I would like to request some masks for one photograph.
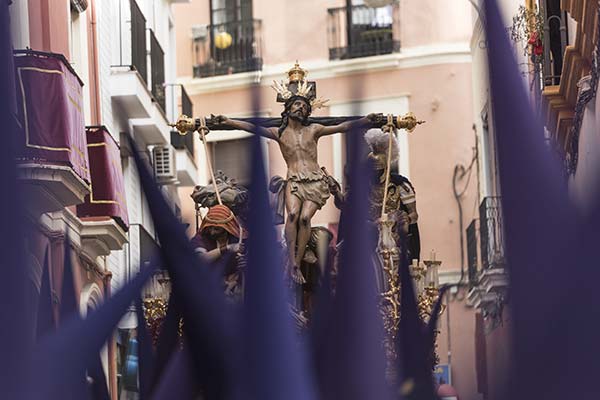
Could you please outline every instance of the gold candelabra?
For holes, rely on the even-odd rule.
[[[439,268],[441,265],[441,261],[435,260],[435,253],[433,252],[430,260],[424,260],[426,273],[424,277],[424,286],[419,294],[419,308],[421,317],[424,321],[428,321],[433,311],[433,308],[439,296]]]
[[[143,301],[143,307],[144,319],[154,347],[156,348],[160,334],[164,324],[170,298],[171,290],[171,281],[166,271],[158,271],[153,277],[146,290],[145,297]],[[180,318],[178,326],[179,340],[181,346],[183,343],[183,319]]]
[[[390,382],[394,381],[396,374],[396,361],[398,356],[396,350],[396,340],[401,316],[400,303],[400,293],[402,289],[400,285],[398,269],[399,263],[399,250],[396,246],[392,248],[380,248],[379,251],[382,268],[386,282],[386,289],[380,295],[380,312],[382,316],[386,335],[383,343],[387,358],[386,375]],[[435,261],[435,253],[432,252],[431,258],[420,263],[415,259],[409,269],[415,288],[419,318],[426,324],[430,319],[439,296],[439,278],[438,271],[442,261]],[[435,344],[431,354],[432,367],[438,364],[439,360]],[[434,336],[434,343],[439,332],[435,329]],[[440,312],[444,312],[444,307]]]
[[[143,304],[144,314],[146,325],[152,339],[154,347],[156,348],[160,332],[163,325],[167,309],[167,301],[164,299],[159,297],[145,298]]]
[[[420,319],[425,323],[429,321],[433,313],[433,310],[439,297],[439,268],[443,262],[436,260],[434,251],[432,251],[429,260],[424,260],[420,266],[414,259],[411,268],[411,275],[415,283],[418,310]],[[437,345],[436,340],[439,333],[436,327],[434,334],[434,347],[431,354],[432,368],[439,363],[439,356],[437,353]],[[444,305],[440,310],[440,314],[446,310]]]
[[[398,270],[399,252],[397,247],[380,251],[382,257],[384,278],[387,280],[387,290],[380,294],[379,309],[382,316],[385,331],[384,346],[387,357],[387,364],[386,368],[388,379],[393,379],[397,357],[396,346],[396,339],[399,327],[400,315],[400,286]]]

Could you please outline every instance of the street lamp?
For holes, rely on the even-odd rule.
[[[217,48],[221,50],[227,49],[227,48],[231,46],[232,42],[232,35],[225,31],[221,31],[216,35],[214,41],[216,49]]]

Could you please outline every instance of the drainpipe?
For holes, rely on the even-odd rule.
[[[107,345],[108,355],[108,386],[111,399],[118,399],[117,386],[117,382],[116,349],[116,343],[114,339],[114,335],[110,335]],[[105,299],[110,299],[111,295],[111,286],[112,274],[110,271],[106,271],[103,278],[104,283]]]
[[[89,67],[90,81],[93,103],[91,107],[91,119],[92,125],[102,125],[100,91],[99,79],[98,62],[98,51],[97,28],[96,4],[95,0],[91,0],[90,4],[89,39],[91,47],[91,62]]]
[[[469,186],[470,180],[474,165],[477,161],[476,170],[479,190],[479,174],[478,151],[477,133],[475,125],[472,126],[475,133],[475,146],[473,149],[473,157],[467,169],[461,164],[457,164],[454,169],[452,181],[453,194],[458,207],[459,229],[460,255],[461,275],[459,281],[455,284],[459,291],[464,282],[465,273],[464,238],[463,209],[461,200]],[[446,321],[447,319],[447,337],[448,363],[450,366],[452,357],[451,346],[450,309],[450,291],[447,295]],[[458,182],[467,179],[461,191],[458,187]]]

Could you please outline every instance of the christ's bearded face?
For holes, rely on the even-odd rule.
[[[301,121],[306,119],[309,114],[309,107],[308,103],[304,100],[300,99],[295,99],[290,107],[290,115],[289,113],[290,118]]]

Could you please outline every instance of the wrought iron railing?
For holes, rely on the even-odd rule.
[[[181,87],[181,104],[182,114],[190,116],[193,116],[193,104],[187,93],[187,92],[184,87]]]
[[[207,26],[206,35],[194,37],[194,53],[195,63],[193,73],[194,77],[206,77],[261,70],[263,65],[261,44],[262,40],[262,20],[253,19],[253,20],[229,22]]]
[[[146,83],[148,82],[147,63],[147,50],[146,27],[146,20],[135,0],[130,0],[131,36],[131,66],[135,68]]]
[[[151,80],[151,92],[158,105],[162,108],[163,112],[166,112],[165,80],[165,57],[164,52],[152,30],[150,30],[150,38]]]
[[[482,266],[483,269],[503,267],[505,263],[504,240],[502,211],[500,197],[485,197],[479,207],[480,229],[480,247]]]
[[[183,136],[178,133],[179,132],[175,130],[171,132],[171,143],[174,148],[179,149],[186,149],[189,153],[193,160],[194,157],[194,133],[189,133]],[[193,116],[193,106],[191,100],[188,95],[183,86],[180,86],[181,90],[181,102],[180,109],[182,114],[189,116]]]
[[[540,1],[540,11],[544,19],[543,46],[544,56],[542,70],[543,85],[548,86],[559,85],[561,77],[564,55],[568,42],[567,20],[566,13],[559,9],[553,10],[549,9],[546,0]]]
[[[467,259],[468,275],[469,285],[472,286],[476,285],[478,280],[479,265],[478,260],[478,248],[477,225],[477,221],[475,218],[469,225],[466,230],[467,248]]]
[[[360,5],[332,8],[328,9],[328,29],[329,55],[331,60],[354,58],[392,53],[400,51],[399,8],[399,1],[387,6],[376,8]]]

